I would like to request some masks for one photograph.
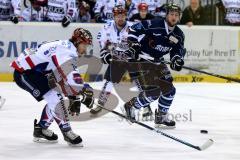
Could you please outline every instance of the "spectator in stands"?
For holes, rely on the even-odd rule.
[[[133,0],[133,1],[137,6],[141,3],[145,3],[148,4],[148,12],[155,16],[156,8],[159,8],[164,2],[165,1],[166,3],[167,0]]]
[[[138,5],[138,9],[139,13],[133,15],[129,20],[130,21],[134,21],[134,22],[146,20],[151,19],[155,18],[154,17],[151,13],[148,12],[148,5],[145,3],[141,3]]]
[[[89,12],[91,16],[91,18],[94,18],[94,7],[96,3],[96,0],[85,0],[86,3],[89,4],[90,7]]]
[[[134,4],[132,0],[125,0],[125,8],[127,11],[127,19],[131,18],[134,14],[138,13],[137,7],[135,3]]]
[[[223,24],[229,25],[240,26],[240,2],[239,0],[233,1],[232,0],[230,4],[229,1],[231,0],[218,0],[216,4],[217,6],[220,10],[220,11],[224,13],[225,17],[225,22]]]
[[[181,24],[185,24],[189,26],[189,27],[193,25],[204,25],[205,23],[204,14],[204,10],[202,6],[201,5],[201,1],[199,0],[190,0],[190,6],[189,6],[184,9],[182,17],[180,22]]]
[[[94,10],[95,12],[95,19],[97,23],[105,23],[110,20],[113,20],[113,13],[112,11],[114,7],[120,5],[125,6],[125,0],[97,0],[96,3]]]
[[[47,12],[46,19],[43,21],[57,22],[61,22],[63,27],[67,27],[71,22],[73,18],[74,20],[74,14],[75,16],[77,11],[76,4],[76,0],[48,0]]]
[[[89,13],[90,8],[89,4],[84,1],[81,1],[78,5],[78,12],[77,12],[78,14],[76,20],[76,22],[87,23],[89,23],[91,21],[91,17],[90,12]]]
[[[167,4],[163,4],[162,6],[156,8],[155,17],[156,18],[165,18],[166,16],[167,8]]]
[[[29,0],[31,5],[29,6],[27,5],[26,0],[24,0],[24,4],[25,8],[22,13],[23,22],[24,21],[43,21],[44,17],[46,15],[47,9],[46,11],[47,7],[46,9],[48,1],[49,0]]]
[[[21,13],[21,0],[0,0],[0,21],[9,21],[9,20],[16,24],[19,22],[19,18]]]

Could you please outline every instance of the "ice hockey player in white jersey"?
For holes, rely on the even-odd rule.
[[[74,32],[70,40],[59,40],[51,42],[47,42],[40,45],[36,50],[32,49],[27,49],[14,61],[10,64],[14,69],[14,80],[18,86],[28,92],[38,101],[45,100],[47,103],[42,112],[41,118],[38,124],[35,118],[34,125],[34,132],[33,134],[35,143],[44,141],[49,142],[57,142],[58,136],[48,128],[55,119],[63,135],[65,141],[71,145],[75,145],[82,146],[82,141],[81,137],[73,132],[69,120],[64,101],[64,96],[70,96],[75,97],[81,94],[83,97],[82,101],[76,98],[71,100],[71,102],[68,108],[72,115],[79,115],[80,109],[80,104],[82,103],[88,106],[92,105],[93,101],[93,90],[88,84],[84,84],[74,62],[78,57],[86,53],[87,47],[92,44],[92,36],[90,32],[82,28],[77,28]],[[63,65],[68,62],[72,62],[68,66],[72,67],[69,74],[66,73],[63,67]]]
[[[132,24],[130,22],[126,21],[127,10],[121,5],[114,7],[112,11],[114,16],[114,20],[109,22],[105,24],[102,30],[98,33],[98,37],[97,38],[100,44],[100,57],[102,61],[104,64],[110,64],[111,59],[115,58],[119,59],[121,55],[124,51],[128,49],[127,37],[129,28]],[[111,73],[115,71],[111,72],[110,65],[108,65],[107,71],[106,72],[103,78],[107,80],[106,81],[99,96],[98,105],[103,106],[104,106],[111,92],[113,87],[113,83],[119,83],[121,79],[124,72],[121,75],[120,70],[118,67],[116,73],[118,73],[118,76],[113,76],[112,78]],[[99,107],[93,108],[90,112],[94,114],[98,113],[102,109]]]
[[[26,3],[26,0],[24,0],[24,4],[26,8],[22,11],[22,15],[23,21],[28,21],[26,22],[33,21],[43,21],[45,17],[47,12],[47,8],[48,0],[30,0],[30,4],[32,5],[28,6]]]
[[[0,21],[6,21],[10,20],[14,23],[17,24],[19,22],[19,18],[21,13],[21,1],[19,0],[0,0]]]
[[[58,22],[62,22],[62,26],[65,27],[67,27],[71,22],[74,17],[72,16],[76,15],[77,8],[76,7],[76,1],[74,0],[48,0],[48,4],[47,9],[48,7],[47,14],[47,20],[49,21]]]
[[[0,110],[4,104],[6,100],[6,99],[1,96],[0,97]]]
[[[125,6],[125,0],[97,0],[95,6],[94,12],[95,14],[95,18],[96,22],[101,23],[105,23],[109,20],[113,20],[113,15],[112,11],[114,7],[120,5]]]

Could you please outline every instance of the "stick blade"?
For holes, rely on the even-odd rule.
[[[199,150],[202,151],[210,147],[214,142],[212,139],[208,139],[203,145],[199,147]]]

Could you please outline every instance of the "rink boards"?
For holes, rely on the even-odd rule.
[[[240,73],[239,57],[240,53],[240,27],[227,27],[205,26],[195,26],[190,28],[185,26],[180,26],[185,34],[185,47],[187,48],[187,52],[185,56],[185,65],[197,69],[226,76],[239,77]],[[89,54],[99,57],[99,45],[96,39],[98,31],[102,28],[103,24],[82,24],[72,23],[68,28],[62,28],[60,23],[25,23],[23,22],[16,25],[9,22],[0,22],[0,81],[12,81],[12,70],[9,65],[21,52],[23,50],[28,47],[34,47],[42,42],[47,40],[68,39],[71,35],[73,30],[77,27],[81,27],[89,29],[93,36],[93,50],[91,50]],[[187,70],[183,70],[179,73],[173,72],[175,82],[229,82],[218,78],[197,74]],[[93,73],[97,75],[103,74],[106,67],[102,66],[104,68],[98,73]],[[86,81],[93,75],[86,74]],[[129,80],[128,75],[124,80]]]

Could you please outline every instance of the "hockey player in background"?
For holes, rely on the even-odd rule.
[[[130,21],[137,22],[141,21],[146,20],[154,19],[154,16],[150,13],[148,11],[148,5],[145,3],[140,3],[138,6],[138,13],[134,14],[130,19]]]
[[[1,109],[4,104],[6,100],[6,99],[1,96],[0,97],[0,107]]]
[[[14,69],[14,80],[18,86],[28,92],[38,101],[45,100],[47,103],[43,109],[41,118],[38,124],[35,118],[34,123],[34,132],[33,134],[35,142],[57,142],[58,137],[54,132],[48,129],[51,124],[55,120],[59,127],[63,135],[65,141],[71,145],[75,145],[82,146],[82,141],[81,137],[73,132],[70,124],[64,102],[64,96],[69,96],[70,100],[69,110],[72,115],[79,115],[81,102],[87,106],[91,106],[93,103],[93,90],[88,84],[84,84],[74,62],[82,55],[86,53],[87,47],[92,44],[92,36],[90,32],[82,28],[77,28],[73,33],[72,37],[68,40],[60,40],[42,43],[37,49],[26,49],[11,65]],[[69,61],[72,62],[68,65],[71,72],[67,75],[62,65]],[[81,101],[77,98],[80,94],[84,97]],[[57,71],[57,74],[53,74],[53,71]]]
[[[19,18],[21,13],[21,0],[0,0],[0,21],[9,21],[9,20],[16,24],[19,22]]]
[[[163,56],[170,53],[170,59],[171,63],[170,66],[172,70],[180,71],[184,63],[184,56],[186,51],[184,47],[184,34],[180,28],[177,25],[180,19],[180,15],[181,11],[180,7],[174,4],[169,4],[167,7],[167,14],[165,19],[160,19],[144,21],[133,25],[130,29],[128,38],[129,44],[129,50],[125,51],[125,54],[137,60],[142,59],[140,60],[143,62],[151,62],[148,64],[153,65],[154,70],[149,70],[147,76],[139,77],[141,78],[139,81],[142,86],[144,90],[144,94],[141,94],[137,97],[132,98],[129,102],[125,103],[124,108],[126,115],[130,121],[135,121],[135,110],[140,108],[158,99],[158,109],[155,110],[155,127],[162,127],[175,128],[175,121],[168,118],[168,111],[171,105],[175,95],[176,90],[172,83],[173,79],[169,70],[165,63],[163,61]],[[159,83],[159,86],[153,85],[156,79],[161,81],[163,83]],[[141,54],[142,55],[145,55],[145,58],[141,59]]]
[[[101,50],[100,51],[100,57],[101,59],[104,64],[108,64],[108,67],[104,76],[104,78],[106,81],[99,96],[97,106],[89,111],[93,114],[97,114],[101,111],[101,107],[103,107],[107,101],[110,95],[113,88],[113,84],[118,84],[126,71],[128,70],[124,69],[122,68],[124,68],[121,63],[119,64],[113,64],[114,61],[121,61],[123,57],[123,52],[127,50],[128,48],[127,38],[128,34],[129,28],[132,24],[131,22],[127,21],[126,22],[127,10],[121,5],[114,7],[113,11],[114,17],[114,21],[111,21],[107,23],[99,33],[98,36],[98,42],[99,40]],[[151,110],[147,110],[143,112],[143,118],[149,117],[149,119],[153,119],[151,117],[152,115]],[[130,73],[130,76],[135,83],[136,83],[137,87],[139,87],[138,82],[133,79],[133,77],[137,77],[136,73]],[[141,88],[137,88],[140,90],[141,92]],[[148,107],[149,105],[145,106]]]
[[[118,6],[114,7],[112,11],[114,18],[114,20],[109,22],[105,24],[103,28],[98,34],[97,38],[99,42],[101,50],[100,51],[100,57],[103,63],[104,64],[108,64],[108,67],[105,73],[104,78],[106,81],[99,96],[98,103],[99,106],[104,106],[113,88],[113,83],[119,83],[125,71],[121,72],[121,68],[117,68],[116,72],[119,76],[111,76],[112,71],[111,73],[110,63],[110,62],[113,58],[116,59],[120,59],[119,55],[124,52],[128,48],[127,39],[129,27],[132,25],[130,22],[126,21],[127,14],[127,10],[121,5]],[[91,109],[90,113],[95,114],[101,111],[101,107],[98,107]]]
[[[63,27],[67,27],[75,17],[77,9],[76,6],[76,1],[74,0],[48,0],[47,13],[47,15],[45,21],[60,22],[61,22]]]

